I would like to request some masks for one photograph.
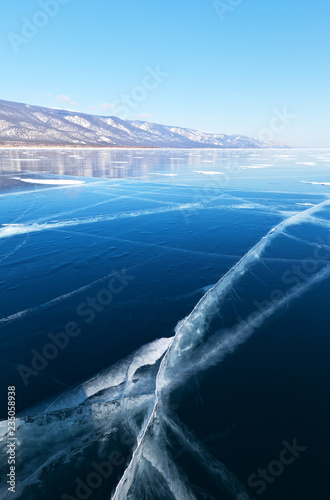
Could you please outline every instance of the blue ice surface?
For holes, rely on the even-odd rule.
[[[2,178],[0,244],[1,287],[6,299],[0,303],[4,344],[8,348],[7,358],[14,364],[28,360],[30,356],[28,346],[42,345],[46,330],[60,331],[69,319],[80,321],[75,312],[78,305],[101,288],[111,273],[132,269],[135,286],[128,286],[108,310],[103,311],[87,329],[92,334],[96,361],[89,362],[89,351],[83,349],[84,340],[75,341],[75,356],[80,360],[78,369],[68,374],[63,383],[70,384],[106,366],[142,343],[162,335],[169,336],[178,321],[184,317],[203,294],[203,288],[216,282],[273,227],[284,219],[326,200],[328,187],[309,183],[311,167],[300,163],[317,162],[312,180],[320,178],[325,182],[329,179],[325,161],[314,159],[323,152],[276,151],[166,150],[73,151],[67,150],[11,151],[1,153]],[[266,252],[267,258],[302,258],[306,252],[306,244],[292,240],[289,247],[279,239]],[[62,360],[60,355],[49,367],[49,371],[61,379]],[[11,341],[23,338],[21,353],[19,348],[11,352]],[[81,185],[60,185],[64,181],[84,181]],[[110,334],[104,328],[107,323],[113,325]],[[103,354],[105,346],[110,350],[108,355]],[[60,184],[44,184],[46,180]],[[132,341],[124,341],[126,334]]]
[[[274,150],[268,151],[175,150],[53,151],[29,151],[30,162],[12,160],[26,157],[26,151],[4,151],[0,155],[0,165],[2,169],[0,200],[0,259],[1,275],[0,332],[2,367],[1,382],[6,386],[9,377],[20,392],[19,409],[23,409],[92,377],[155,339],[172,336],[179,321],[188,316],[207,291],[213,298],[212,286],[229,273],[230,279],[218,304],[219,314],[206,318],[207,327],[203,337],[191,350],[192,367],[205,358],[205,369],[195,373],[194,383],[173,391],[175,401],[185,400],[176,413],[201,441],[210,443],[215,452],[243,482],[261,464],[267,465],[281,450],[281,441],[298,436],[311,447],[316,439],[317,411],[328,388],[329,373],[326,358],[329,342],[326,332],[328,321],[326,300],[328,280],[313,281],[314,277],[325,269],[329,259],[328,242],[330,155],[325,151]],[[69,322],[76,322],[82,332],[25,387],[17,371],[18,364],[30,365],[33,348],[40,353],[49,340],[48,334],[62,332]],[[87,303],[108,288],[111,277],[124,271],[133,279],[88,323]],[[223,364],[211,361],[218,351],[213,347],[240,324],[243,332],[252,314],[262,314],[253,334],[235,345],[235,339]],[[192,482],[196,465],[186,455],[180,463]],[[312,492],[300,473],[299,499],[311,498]],[[288,499],[294,498],[289,474],[284,483]],[[265,499],[274,500],[280,494],[276,488],[267,490]],[[186,337],[193,340],[198,333],[193,324]],[[322,420],[324,428],[330,409],[324,404]],[[309,462],[312,476],[318,476],[312,456]],[[60,184],[60,181],[84,181],[80,184]],[[205,487],[205,481],[201,476],[199,487]],[[307,212],[322,203],[320,210]],[[269,453],[262,444],[267,439]],[[218,495],[215,487],[208,494]],[[321,244],[323,252],[314,254]],[[181,374],[179,363],[174,373]],[[322,452],[315,453],[324,462]],[[45,184],[48,179],[59,184]],[[245,258],[254,247],[256,252]],[[283,306],[277,306],[283,296]]]

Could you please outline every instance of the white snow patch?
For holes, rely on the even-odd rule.
[[[258,165],[254,165],[246,166],[239,167],[242,169],[261,169],[270,167],[274,167],[273,166],[272,164],[262,164]]]
[[[206,175],[224,175],[224,173],[219,171],[202,171],[196,170],[193,172]]]
[[[301,183],[305,183],[315,185],[321,185],[330,186],[330,182],[323,182],[307,181],[300,181]]]
[[[38,184],[55,185],[80,185],[86,183],[83,181],[74,180],[54,179],[34,179],[20,178],[14,177],[13,179],[28,183]]]
[[[161,173],[153,172],[149,174],[152,175],[157,175],[166,176],[173,177],[178,175],[179,174],[171,173]]]

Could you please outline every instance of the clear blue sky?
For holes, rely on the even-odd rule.
[[[49,0],[55,10],[53,16],[41,14],[45,9],[38,0],[18,0],[14,2],[3,2],[1,9],[1,34],[0,62],[3,73],[0,84],[0,99],[54,107],[60,107],[98,114],[111,115],[122,113],[123,94],[130,96],[129,115],[125,104],[125,115],[130,119],[139,119],[215,132],[235,133],[253,136],[270,133],[272,139],[300,146],[330,147],[330,80],[330,2],[303,0],[223,0],[229,7],[220,18],[212,0],[121,1],[103,0]],[[153,81],[147,78],[148,88],[143,87],[149,69],[158,68],[168,75]],[[292,116],[281,123],[273,110],[281,112],[285,109]],[[26,18],[34,23],[27,31]]]

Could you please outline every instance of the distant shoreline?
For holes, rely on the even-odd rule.
[[[164,149],[161,147],[157,146],[129,146],[107,145],[90,145],[78,144],[80,145],[65,144],[61,145],[57,144],[0,144],[0,149],[53,149],[119,149],[117,148],[124,149]],[[184,149],[183,147],[178,149]],[[254,147],[250,149],[255,149]]]
[[[61,145],[57,144],[39,144],[35,145],[31,144],[0,144],[0,150],[3,149],[73,149],[96,150],[134,149],[141,149],[146,150],[151,149],[156,150],[167,149],[196,150],[212,150],[235,151],[243,150],[260,151],[280,150],[285,151],[291,151],[295,149],[327,149],[325,148],[284,148],[278,147],[268,148],[246,147],[242,148],[213,146],[186,147],[182,146],[138,146],[104,145],[75,145],[65,144]]]

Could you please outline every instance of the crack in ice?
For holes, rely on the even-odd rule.
[[[133,484],[135,474],[143,456],[143,449],[148,433],[157,421],[161,421],[161,410],[166,407],[164,400],[174,386],[181,385],[187,373],[178,373],[177,366],[183,364],[190,353],[203,336],[208,326],[208,322],[218,312],[216,307],[228,289],[232,287],[234,282],[248,271],[250,266],[259,259],[261,255],[276,236],[283,233],[286,228],[296,223],[300,223],[307,219],[321,208],[330,204],[330,199],[318,204],[283,221],[273,228],[237,263],[202,297],[188,317],[183,320],[178,326],[174,337],[170,343],[161,362],[157,373],[154,405],[149,417],[137,438],[137,444],[130,461],[125,470],[112,496],[112,500],[122,500],[127,497]],[[195,364],[190,361],[190,371],[189,376],[218,362],[225,355],[247,339],[263,322],[284,305],[301,296],[313,286],[330,276],[330,266],[328,266],[306,282],[295,287],[276,303],[271,304],[258,314],[254,320],[248,319],[243,328],[240,322],[231,333],[227,333],[219,339],[215,337],[216,343],[210,351],[209,341],[201,359],[199,352],[195,357]],[[159,428],[153,431],[155,436],[160,432]],[[171,368],[176,375],[174,379],[171,375]],[[222,347],[221,353],[217,351]],[[170,376],[166,377],[169,370]]]

